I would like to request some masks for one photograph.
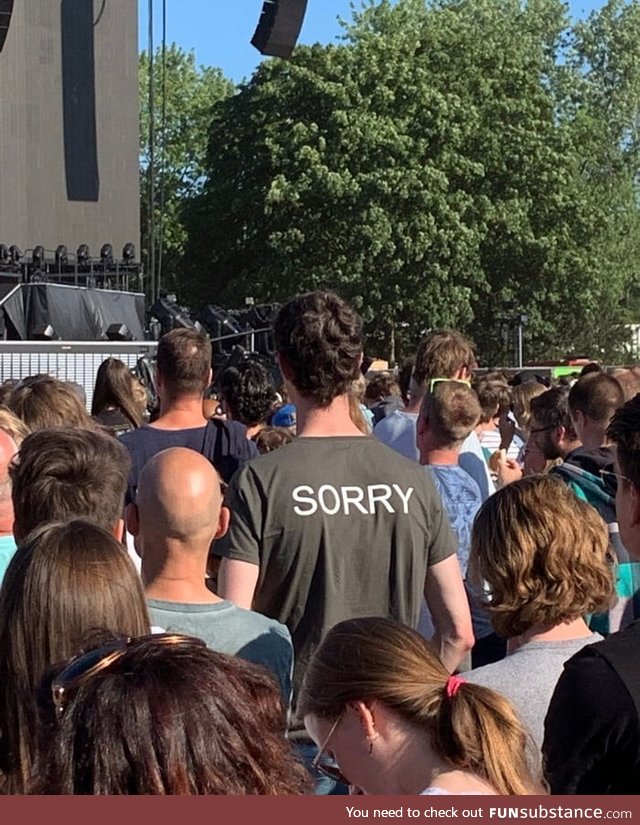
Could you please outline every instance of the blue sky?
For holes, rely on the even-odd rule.
[[[262,7],[262,0],[167,0],[167,37],[169,42],[175,41],[186,50],[195,49],[197,63],[221,67],[226,75],[237,82],[249,76],[263,58],[250,44]],[[337,18],[350,19],[350,0],[308,0],[307,13],[299,42],[307,44],[318,42],[329,43],[342,33]],[[569,5],[573,17],[584,16],[593,10],[602,7],[604,0],[570,0]],[[140,12],[139,31],[141,48],[146,48],[148,24],[148,0],[138,0]],[[156,45],[161,41],[162,0],[154,0],[154,28]]]

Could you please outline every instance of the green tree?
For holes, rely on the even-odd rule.
[[[183,291],[192,301],[240,304],[248,294],[261,301],[282,300],[301,289],[334,287],[357,304],[366,319],[370,343],[379,353],[412,348],[422,331],[441,325],[459,326],[474,335],[486,360],[507,362],[512,349],[501,333],[514,308],[528,315],[526,350],[528,357],[550,357],[596,345],[609,354],[622,344],[623,304],[639,252],[619,241],[637,225],[637,180],[632,177],[633,63],[629,34],[635,25],[637,1],[610,0],[610,23],[601,34],[597,15],[582,29],[571,30],[562,0],[399,0],[396,4],[383,0],[356,11],[341,45],[298,48],[291,62],[267,61],[238,93],[217,106],[211,128],[206,186],[190,211],[190,255],[195,263]],[[592,53],[618,54],[619,75],[601,70]],[[608,85],[616,90],[616,116],[604,108]],[[609,175],[607,163],[614,158],[621,174]]]
[[[200,193],[206,176],[206,160],[209,130],[215,105],[233,93],[234,86],[219,69],[197,66],[194,51],[186,52],[174,43],[167,48],[164,60],[161,47],[155,53],[153,74],[155,90],[154,122],[155,136],[155,197],[154,202],[156,270],[161,266],[163,288],[175,290],[187,238],[184,220],[186,205]],[[149,267],[148,253],[150,240],[150,195],[151,173],[149,90],[150,62],[148,52],[142,52],[139,60],[140,116],[140,161],[143,262]]]

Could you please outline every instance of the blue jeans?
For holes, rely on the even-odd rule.
[[[315,783],[314,792],[315,795],[348,795],[349,791],[347,786],[336,781],[316,770],[312,770],[311,764],[318,752],[318,747],[312,742],[299,741],[294,743],[294,747],[299,757],[311,775]]]

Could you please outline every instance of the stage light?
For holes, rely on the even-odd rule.
[[[84,264],[90,262],[90,250],[88,244],[81,244],[77,250],[76,256],[78,264]]]
[[[4,244],[0,244],[0,264],[5,264],[9,262],[10,256],[9,248]]]
[[[106,264],[113,263],[113,248],[110,243],[106,243],[101,247],[100,254],[101,261]]]
[[[129,263],[135,260],[136,251],[133,243],[129,242],[124,245],[122,252],[122,258],[124,262]]]
[[[161,327],[161,331],[163,335],[175,328],[197,329],[196,325],[193,320],[189,317],[188,311],[176,303],[174,295],[166,295],[159,298],[150,309],[150,315],[157,319],[160,323]]]
[[[113,341],[130,341],[134,339],[129,329],[126,324],[122,324],[114,323],[109,326],[106,332],[108,340]]]
[[[23,253],[21,249],[16,245],[12,245],[9,250],[11,258],[12,263],[17,264],[21,261],[23,257]]]
[[[51,324],[47,324],[36,328],[33,332],[31,337],[36,340],[59,340],[59,336],[54,328]]]

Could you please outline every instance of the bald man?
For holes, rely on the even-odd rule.
[[[16,545],[13,534],[14,514],[11,491],[11,482],[8,471],[9,466],[18,449],[16,442],[4,431],[0,429],[0,585],[16,549]]]
[[[200,638],[213,650],[240,656],[270,669],[280,685],[287,703],[290,699],[293,649],[289,632],[283,624],[250,610],[243,609],[217,596],[207,586],[206,575],[209,552],[213,540],[225,534],[229,523],[229,510],[222,506],[220,477],[210,462],[197,452],[187,448],[172,448],[156,454],[145,466],[139,478],[136,502],[127,507],[127,528],[134,537],[136,548],[142,559],[141,572],[153,625]]]

